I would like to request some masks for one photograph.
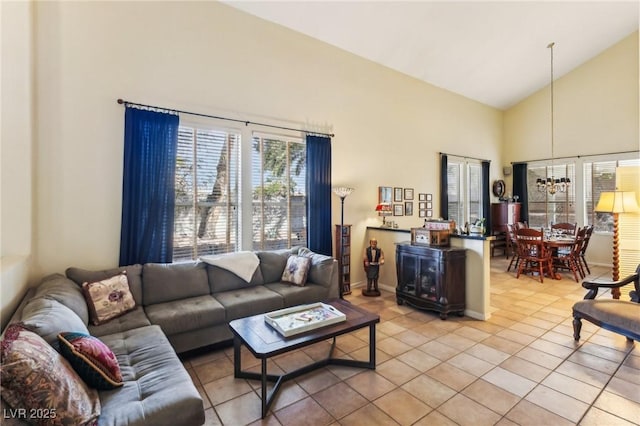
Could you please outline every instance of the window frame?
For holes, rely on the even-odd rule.
[[[448,205],[447,207],[449,214],[447,219],[456,221],[457,226],[461,226],[465,223],[474,223],[476,219],[485,219],[485,225],[489,212],[484,212],[484,194],[485,190],[483,186],[482,173],[483,160],[447,155],[447,183]],[[472,178],[471,167],[478,166],[477,175],[477,186],[479,197],[477,201],[478,207],[478,218],[474,217],[472,213],[471,202],[471,191],[473,187],[471,180]],[[456,182],[454,186],[454,193],[451,192],[452,186],[452,181],[450,171],[451,166],[457,167]],[[456,217],[452,217],[452,206],[455,206],[458,213]],[[453,202],[451,200],[455,194],[457,201]]]

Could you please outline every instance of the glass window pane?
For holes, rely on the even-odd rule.
[[[253,196],[253,250],[259,250],[286,248],[296,245],[306,246],[306,147],[300,139],[271,136],[254,135],[252,156],[253,174],[252,186]]]
[[[182,124],[179,129],[178,152],[176,167],[176,218],[174,228],[174,261],[192,259],[208,254],[233,252],[238,250],[238,238],[239,148],[240,136],[223,130],[191,127]]]

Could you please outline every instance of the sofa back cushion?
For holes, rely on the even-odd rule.
[[[136,264],[134,265],[124,266],[116,268],[112,268],[103,270],[92,271],[75,267],[71,267],[66,270],[66,276],[80,286],[85,282],[91,283],[108,279],[126,271],[129,288],[137,305],[142,305],[144,301],[143,296],[141,274],[142,276],[142,265]]]
[[[256,268],[250,282],[247,282],[232,272],[217,266],[208,264],[207,269],[208,281],[211,293],[227,291],[256,286],[265,284],[260,267]]]
[[[73,331],[89,334],[88,330],[84,322],[70,309],[55,300],[39,297],[30,300],[23,309],[21,315],[21,322],[30,330],[36,333],[57,350],[59,349],[59,343],[57,337],[59,333]]]
[[[265,285],[266,284],[280,282],[282,277],[283,272],[287,262],[288,257],[291,255],[291,250],[276,250],[272,251],[264,251],[256,252],[260,260],[260,267]]]
[[[69,308],[87,325],[89,320],[88,308],[80,286],[71,280],[60,274],[56,273],[43,278],[41,283],[36,289],[33,298],[38,298],[42,297],[48,299],[55,300]]]
[[[169,264],[150,263],[143,265],[142,282],[144,306],[210,294],[206,266],[205,262],[195,261]]]
[[[312,283],[321,285],[325,287],[331,287],[333,284],[333,275],[336,271],[337,265],[333,257],[316,253],[307,248],[301,248],[298,252],[298,256],[307,257],[311,258],[311,266],[308,275],[307,280]]]

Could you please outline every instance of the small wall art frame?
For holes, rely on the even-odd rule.
[[[404,191],[404,199],[407,200],[413,200],[414,198],[414,192],[413,188],[405,188]]]
[[[403,189],[399,187],[394,187],[394,194],[393,201],[396,202],[402,202],[403,198]]]
[[[392,187],[383,186],[379,186],[378,193],[379,191],[378,198],[378,204],[386,203],[387,204],[391,204],[392,202]]]

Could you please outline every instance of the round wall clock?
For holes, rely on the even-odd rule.
[[[493,192],[494,196],[501,198],[504,196],[505,192],[505,184],[504,180],[495,180],[493,184]]]

